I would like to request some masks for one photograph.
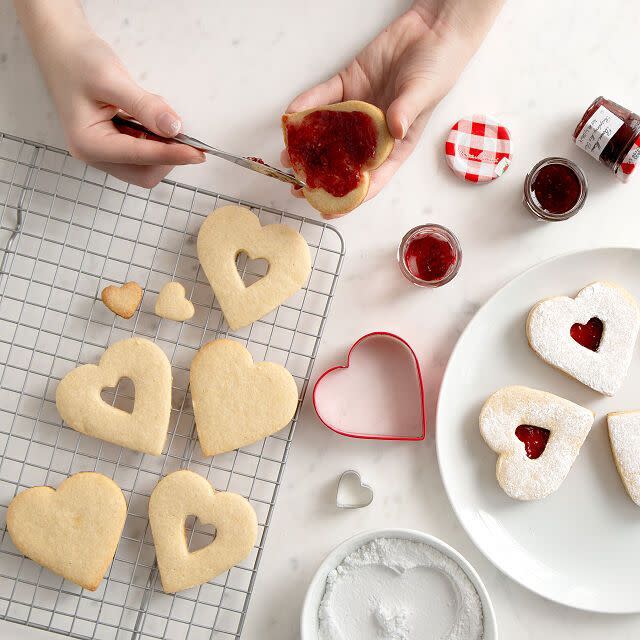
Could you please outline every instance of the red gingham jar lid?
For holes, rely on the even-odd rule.
[[[451,129],[445,145],[446,160],[452,171],[460,178],[470,182],[479,183],[489,182],[501,176],[510,164],[512,155],[512,147],[510,134],[507,128],[496,120],[488,116],[477,114],[468,118],[464,118],[455,123]]]

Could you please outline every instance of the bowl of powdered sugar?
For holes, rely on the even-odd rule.
[[[313,578],[306,595],[301,618],[301,636],[303,640],[497,640],[495,614],[486,589],[473,567],[456,551],[440,540],[422,532],[404,529],[385,529],[358,534],[342,543],[327,556]]]

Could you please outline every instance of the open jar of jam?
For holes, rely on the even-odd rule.
[[[585,202],[588,190],[587,180],[583,171],[574,163],[566,158],[556,157],[548,157],[537,163],[526,176],[524,183],[523,202],[530,212],[541,220],[552,221],[560,221],[569,219],[581,209]]]
[[[623,182],[627,181],[640,161],[640,116],[610,100],[600,96],[589,106],[575,130],[573,136],[575,143],[605,166]]]
[[[459,271],[462,259],[462,253],[458,239],[453,233],[441,225],[433,224],[428,224],[415,227],[406,233],[401,242],[398,251],[398,260],[401,271],[408,280],[417,286],[430,287],[439,287],[451,281]]]

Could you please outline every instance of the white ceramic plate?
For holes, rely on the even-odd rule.
[[[640,300],[640,249],[609,248],[585,251],[555,258],[526,271],[501,289],[478,312],[459,339],[447,367],[439,397],[437,417],[437,448],[440,470],[449,499],[464,528],[483,553],[505,574],[542,596],[572,607],[601,612],[621,613],[640,612],[640,508],[629,499],[621,483],[612,458],[606,428],[606,413],[615,410],[640,409],[640,357],[636,350],[627,380],[615,398],[606,398],[542,362],[528,347],[525,326],[528,311],[539,299],[559,295],[575,295],[580,288],[596,280],[610,280],[624,286]],[[492,392],[508,384],[520,384],[551,392],[594,410],[596,418],[595,424],[568,476],[558,491],[539,501],[521,502],[510,499],[498,486],[495,475],[496,454],[487,447],[479,434],[478,417],[482,404]]]
[[[327,575],[332,570],[348,555],[361,546],[377,538],[397,538],[413,540],[429,545],[456,561],[466,574],[474,585],[480,597],[483,609],[484,635],[482,640],[497,640],[498,637],[494,610],[487,591],[479,576],[467,560],[451,547],[439,539],[419,531],[407,529],[382,529],[361,533],[349,538],[333,550],[324,560],[315,574],[308,588],[301,614],[301,640],[318,640],[318,611],[324,592]]]

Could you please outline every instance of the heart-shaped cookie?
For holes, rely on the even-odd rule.
[[[170,418],[172,377],[170,364],[164,352],[151,341],[141,338],[131,338],[114,343],[102,355],[98,365],[86,364],[70,371],[59,383],[56,392],[56,405],[60,414],[69,426],[82,433],[137,451],[158,455],[162,453]],[[105,388],[115,386],[121,378],[129,378],[135,386],[135,399],[133,411],[129,413],[106,403],[101,397],[101,391]]]
[[[521,386],[509,386],[496,391],[485,403],[480,414],[480,432],[489,447],[498,454],[496,473],[499,484],[510,497],[521,500],[533,500],[543,498],[559,488],[577,457],[594,421],[594,412],[550,393]],[[548,432],[545,438],[539,438],[544,431]]]
[[[99,473],[91,472],[81,472],[73,475],[61,483],[57,490],[46,486],[35,487],[21,492],[10,502],[7,512],[7,529],[15,545],[24,555],[57,574],[87,589],[95,591],[114,555],[126,519],[127,507],[122,491],[111,479]]]
[[[309,274],[311,266],[309,248],[302,235],[284,224],[272,224],[262,227],[257,216],[245,207],[229,205],[216,210],[209,215],[202,225],[197,238],[197,249],[198,257],[215,294],[229,327],[234,330],[250,324],[270,312],[304,285]],[[245,286],[236,267],[236,259],[241,252],[246,252],[250,259],[265,259],[269,265],[267,274],[249,286]]]
[[[163,589],[166,593],[172,593],[205,583],[240,562],[251,552],[257,536],[257,517],[251,504],[242,496],[228,492],[217,492],[205,478],[189,470],[181,470],[170,474],[162,479],[153,490],[149,502],[149,517]],[[193,552],[189,552],[185,531],[186,518],[194,514],[201,522],[215,526],[215,538],[209,545]]]
[[[250,352],[238,342],[227,339],[218,339],[204,345],[198,352],[191,363],[190,382],[192,401],[200,446],[205,456],[212,456],[251,444],[280,430],[290,422],[296,411],[298,403],[298,391],[294,379],[286,369],[278,364],[267,362],[254,363]]]
[[[609,436],[612,452],[618,472],[628,494],[635,503],[640,507],[640,411],[610,412],[607,417]]]
[[[155,311],[156,315],[168,319],[180,322],[190,319],[194,314],[194,305],[186,298],[184,286],[177,282],[168,282],[162,288],[155,303]]]
[[[393,149],[394,141],[387,127],[385,114],[378,107],[362,101],[353,100],[282,115],[282,126],[285,144],[294,172],[308,185],[301,190],[308,202],[326,218],[334,218],[345,214],[360,205],[368,193],[371,171],[378,168],[387,158]]]
[[[107,286],[102,290],[101,297],[104,304],[114,313],[126,319],[131,318],[138,308],[142,300],[143,295],[143,291],[139,284],[133,281],[130,281],[120,286],[112,285]]]
[[[635,299],[628,291],[613,283],[600,281],[583,288],[574,299],[567,297],[550,298],[537,303],[530,311],[527,322],[527,334],[530,346],[543,360],[604,395],[612,396],[618,391],[627,373],[640,325],[640,309]]]

